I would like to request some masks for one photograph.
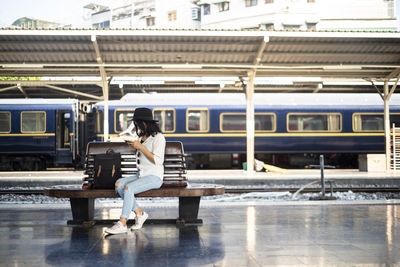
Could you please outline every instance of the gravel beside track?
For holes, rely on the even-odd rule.
[[[305,188],[299,195],[294,193],[300,188],[296,187],[256,187],[230,186],[225,189],[226,194],[218,196],[205,197],[201,198],[206,201],[229,202],[264,201],[292,201],[307,200],[311,197],[315,197],[320,195],[320,187]],[[6,204],[16,203],[26,204],[57,203],[68,203],[70,199],[64,198],[54,198],[43,195],[43,187],[11,187],[9,188],[0,188],[0,204],[8,203]],[[370,186],[360,187],[355,187],[352,186],[348,187],[333,188],[333,196],[340,200],[383,200],[400,199],[400,189],[397,187],[374,187]],[[175,201],[175,198],[141,198],[139,202],[166,202]],[[122,202],[122,199],[110,198],[108,199],[96,199],[96,202],[110,202],[115,203]],[[328,187],[325,195],[330,196],[330,190]]]

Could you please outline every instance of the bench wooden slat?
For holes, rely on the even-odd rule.
[[[177,162],[165,162],[164,165],[164,169],[177,168],[186,169],[186,165],[185,163]]]
[[[184,162],[182,163],[186,162],[180,158],[174,157],[164,157],[164,162]]]
[[[202,184],[191,184],[183,188],[176,188],[172,187],[156,189],[151,190],[141,193],[134,195],[137,197],[186,197],[207,196],[223,194],[224,192],[224,185]],[[63,198],[118,198],[119,196],[114,190],[110,189],[82,189],[80,185],[60,185],[49,187],[44,189],[45,195],[54,197]]]
[[[164,178],[168,177],[172,175],[176,176],[177,175],[184,177],[185,177],[186,173],[186,170],[168,170],[164,172]]]

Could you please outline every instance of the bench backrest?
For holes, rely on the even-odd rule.
[[[164,159],[164,178],[163,176],[164,183],[168,182],[169,183],[175,182],[186,181],[187,180],[186,175],[186,163],[184,154],[183,145],[181,142],[166,142],[165,152]]]
[[[121,165],[122,177],[126,177],[131,176],[137,173],[136,156],[130,148],[125,142],[90,142],[87,146],[85,165],[85,171],[86,177],[84,177],[84,181],[91,183],[94,178],[94,157],[93,155],[106,153],[107,150],[111,149],[116,153],[121,153]],[[166,145],[164,159],[164,178],[163,176],[164,186],[187,186],[186,167],[186,163],[184,154],[183,145],[181,142],[166,142]]]

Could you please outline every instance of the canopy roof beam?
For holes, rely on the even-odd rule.
[[[8,91],[9,90],[16,89],[17,87],[17,85],[12,86],[3,88],[0,89],[0,92]]]
[[[25,87],[27,87],[46,86],[47,84],[56,85],[94,85],[101,86],[101,83],[98,81],[78,81],[74,80],[70,81],[66,80],[34,80],[30,81],[24,80],[0,80],[0,85],[7,85],[16,84],[14,85],[20,84]]]
[[[179,69],[179,68],[192,70],[206,68],[221,68],[249,70],[254,68],[261,69],[271,69],[286,70],[286,68],[291,68],[304,70],[311,69],[322,69],[342,71],[345,70],[359,70],[363,68],[369,69],[367,68],[394,69],[400,69],[400,64],[385,64],[379,65],[368,63],[350,63],[346,64],[340,63],[319,63],[300,62],[292,63],[275,63],[269,62],[262,65],[256,65],[244,63],[240,63],[232,64],[227,62],[215,63],[208,63],[200,64],[196,63],[188,64],[164,63],[150,63],[140,62],[138,63],[102,63],[102,66],[109,68],[114,68],[119,67],[123,68],[144,69],[152,68],[159,69],[159,68],[166,69]],[[86,68],[90,68],[90,67],[98,69],[99,65],[98,63],[54,63],[49,62],[45,63],[12,63],[0,65],[3,70],[6,69],[17,71],[22,70],[40,70],[44,71],[48,68],[54,67],[73,68],[79,67]],[[397,73],[397,70],[391,70],[391,73]],[[74,73],[74,76],[78,75],[80,73]],[[258,58],[255,55],[254,58]]]
[[[398,77],[400,74],[400,67],[396,69],[391,72],[386,78],[388,81],[393,78]]]
[[[237,51],[233,52],[227,51],[179,51],[175,52],[163,51],[125,51],[124,54],[127,57],[131,57],[139,54],[146,57],[157,55],[165,55],[174,58],[180,57],[181,58],[193,58],[207,56],[207,57],[222,56],[230,56],[245,57],[249,56],[249,52],[245,51]],[[335,59],[339,62],[349,56],[349,53],[343,52],[315,52],[311,53],[303,52],[288,52],[269,52],[265,54],[273,57],[277,57],[290,55],[293,57],[306,59],[310,57],[310,56]],[[387,60],[391,58],[395,58],[399,55],[395,52],[382,54],[383,53],[353,52],[352,56],[360,59],[361,60],[366,56],[379,56],[384,58]],[[47,52],[35,51],[34,54],[41,58],[58,56],[61,54],[66,54],[71,52],[69,51],[49,51]],[[30,51],[22,52],[0,52],[0,57],[10,56],[16,58],[24,58],[28,57],[33,53]],[[116,51],[102,52],[105,57],[115,57],[120,56],[121,52]],[[77,58],[81,58],[87,56],[88,52],[86,51],[75,51],[74,54]]]
[[[83,96],[97,100],[103,100],[103,98],[98,96],[86,93],[81,92],[74,90],[68,89],[53,85],[49,84],[42,85],[52,89],[68,93],[76,95],[80,95]]]
[[[21,84],[18,84],[17,87],[20,92],[21,90],[21,93],[26,97],[24,98],[29,98],[29,97],[25,91],[22,87]]]
[[[373,80],[370,81],[371,83],[377,91],[378,93],[382,99],[382,100],[386,100],[385,99],[384,95],[375,84]]]

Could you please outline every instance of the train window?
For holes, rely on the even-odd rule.
[[[133,118],[134,113],[134,109],[124,110],[119,110],[119,109],[115,111],[115,117],[114,122],[115,120],[115,132],[120,132],[128,128],[131,123],[131,121]]]
[[[322,131],[337,132],[341,131],[341,114],[331,114],[333,113],[325,114],[310,114],[302,113],[300,114],[288,114],[288,132],[307,132]]]
[[[3,133],[9,133],[11,130],[11,116],[10,112],[0,112],[0,132]]]
[[[188,109],[187,112],[187,131],[200,132],[208,132],[209,130],[209,113],[208,109]]]
[[[45,132],[46,130],[46,113],[43,111],[26,111],[21,113],[21,132]]]
[[[234,131],[238,132],[239,131],[243,132],[246,131],[246,114],[242,113],[236,113],[234,114],[221,114],[221,126],[220,128],[221,132],[226,131]],[[265,113],[259,113],[255,115],[255,130],[259,132],[271,131],[275,131],[275,114]]]
[[[356,131],[383,131],[384,129],[384,119],[383,114],[353,114],[353,130]]]
[[[391,129],[393,126],[393,122],[395,125],[395,127],[400,127],[400,114],[396,114],[396,113],[394,114],[390,114],[390,125]]]
[[[174,132],[175,130],[175,111],[172,109],[154,109],[153,112],[155,121],[156,120],[158,120],[158,124],[162,132],[166,133],[167,132]]]
[[[353,131],[374,131],[383,132],[384,130],[384,117],[383,113],[376,113],[364,114],[357,113],[353,114]],[[393,122],[398,128],[400,125],[400,114],[394,113],[395,114],[390,114],[390,127],[392,127]]]
[[[220,127],[221,132],[222,131],[245,131],[246,129],[246,115],[244,114],[221,114],[221,119],[222,127]]]
[[[101,110],[97,110],[96,113],[96,121],[95,130],[97,134],[99,134],[103,133],[103,128],[104,124],[103,117],[103,111]]]

